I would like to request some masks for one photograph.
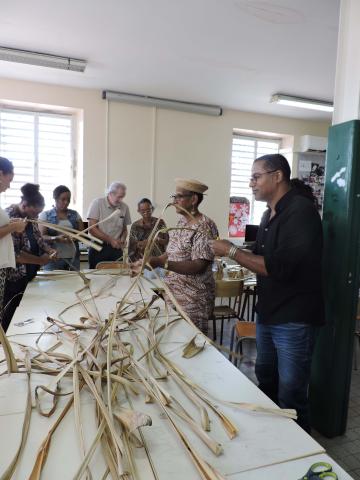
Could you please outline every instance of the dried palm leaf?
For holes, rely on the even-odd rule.
[[[185,358],[191,358],[195,356],[203,350],[205,346],[206,342],[205,340],[202,344],[203,345],[197,345],[196,342],[197,333],[186,345],[183,350],[183,352],[182,356]]]
[[[0,480],[10,480],[12,477],[25,446],[28,434],[30,424],[32,409],[31,391],[30,384],[31,372],[31,368],[29,356],[28,351],[25,355],[25,364],[27,375],[27,395],[26,406],[24,416],[24,420],[22,428],[21,439],[20,444],[12,460],[9,465],[1,476]]]
[[[4,352],[7,365],[7,370],[9,374],[13,372],[17,372],[18,370],[17,364],[16,360],[9,342],[1,325],[0,323],[0,344],[2,344]]]
[[[287,409],[276,407],[277,408],[266,407],[256,404],[241,402],[231,402],[223,401],[223,403],[232,407],[238,408],[250,411],[271,414],[284,417],[289,418],[296,420],[297,418],[297,413],[295,409]]]
[[[114,410],[114,415],[127,430],[132,433],[140,427],[145,426],[152,426],[152,420],[150,416],[141,412],[123,408]]]
[[[47,222],[42,220],[36,219],[28,219],[25,221],[38,224],[57,231],[70,238],[73,240],[77,240],[98,251],[102,251],[102,244],[103,242],[99,239],[95,237],[91,237],[85,233],[74,229],[69,227],[64,227],[60,225]]]
[[[56,385],[56,389],[57,390],[53,391],[42,385],[37,385],[35,388],[35,395],[36,407],[39,414],[46,417],[50,417],[54,412],[56,408],[59,396],[63,396],[72,395],[73,392],[64,393],[60,393],[60,389],[59,385]],[[49,394],[53,397],[53,403],[51,409],[47,412],[46,412],[42,409],[40,401],[38,391],[41,390]]]
[[[181,440],[185,447],[185,451],[189,454],[200,474],[203,480],[224,480],[223,477],[219,476],[200,456],[192,446],[185,435],[180,429],[177,425],[169,411],[163,403],[161,398],[158,394],[157,389],[151,388],[155,386],[149,383],[147,379],[141,375],[141,370],[139,374],[146,389],[152,393],[158,404],[162,409],[169,421],[171,425]],[[139,367],[135,363],[134,368]]]
[[[179,409],[176,408],[172,405],[168,406],[181,418],[186,421],[188,425],[198,436],[215,455],[218,456],[223,453],[223,447],[209,436],[204,430],[200,428],[192,418],[187,414],[183,408]]]
[[[79,374],[78,363],[75,363],[73,367],[73,380],[74,402],[74,412],[76,431],[77,431],[81,454],[84,459],[86,454],[85,444],[81,418],[81,412],[80,389]],[[77,340],[74,345],[74,357],[77,358],[79,351],[79,344]],[[87,466],[86,473],[86,477],[88,480],[92,479],[91,471]]]
[[[105,419],[104,421],[103,419],[98,428],[97,433],[89,449],[84,458],[82,463],[79,467],[75,475],[74,476],[73,480],[80,480],[84,474],[95,452],[102,435],[105,429],[105,424],[106,426]]]
[[[120,475],[124,474],[123,466],[121,460],[121,452],[123,452],[123,444],[118,434],[115,429],[111,418],[103,400],[100,396],[90,376],[86,370],[79,364],[79,370],[87,385],[94,396],[96,400],[101,413],[106,422],[106,425],[109,431],[110,438],[113,443],[116,454],[117,462],[116,461],[118,471]],[[109,400],[111,404],[111,394]]]
[[[73,396],[67,403],[66,405],[50,430],[41,445],[39,450],[31,473],[28,480],[40,480],[42,470],[45,464],[50,447],[52,435],[54,433],[64,417],[71,407],[73,402]]]

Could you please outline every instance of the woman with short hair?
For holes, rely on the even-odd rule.
[[[56,230],[40,224],[39,228],[44,240],[52,245],[57,251],[57,260],[53,260],[44,266],[44,270],[80,270],[80,253],[78,241],[73,241],[67,236],[62,234]],[[84,228],[81,217],[77,211],[68,208],[71,198],[71,193],[69,187],[62,185],[58,185],[53,192],[53,197],[55,201],[55,205],[52,209],[45,211],[40,214],[39,219],[50,223],[64,227],[69,227],[78,230],[83,230]]]
[[[152,215],[154,208],[150,200],[145,197],[138,202],[138,212],[142,218],[134,222],[131,226],[129,238],[129,257],[131,261],[139,260],[143,256],[149,236],[153,230],[158,219]],[[167,233],[159,233],[156,238],[156,240],[150,256],[159,256],[165,253],[166,246],[168,242],[168,237]],[[165,222],[161,219],[158,224],[157,231],[166,228]]]

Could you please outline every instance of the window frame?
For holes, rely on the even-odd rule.
[[[250,191],[250,186],[248,189],[250,193],[233,193],[234,163],[234,139],[242,139],[252,141],[254,142],[254,153],[253,158],[249,160],[249,166],[251,166],[255,159],[258,158],[259,142],[270,143],[277,143],[278,149],[275,153],[279,153],[281,148],[282,138],[279,136],[269,136],[258,134],[260,135],[253,135],[243,134],[237,131],[233,131],[232,138],[231,162],[230,183],[230,197],[236,196],[240,196],[248,198],[250,203],[249,223],[252,224],[254,223],[254,219],[255,201],[254,195]]]
[[[70,167],[71,171],[69,177],[70,181],[70,185],[67,185],[71,191],[72,195],[72,204],[77,204],[77,173],[78,169],[77,160],[77,118],[75,112],[65,112],[61,109],[49,109],[38,107],[14,106],[0,103],[0,113],[5,112],[19,114],[32,115],[34,119],[34,130],[33,134],[34,150],[33,157],[34,155],[33,169],[34,183],[40,184],[40,192],[41,190],[41,185],[39,181],[39,170],[40,166],[39,159],[39,116],[54,118],[64,117],[71,120],[70,127],[71,144],[70,147],[71,154],[70,163]],[[0,117],[0,133],[1,131],[1,115]],[[0,136],[0,151],[1,149],[1,134]],[[15,171],[16,176],[16,166],[14,163]],[[0,154],[2,155],[6,157],[6,154]],[[4,202],[1,201],[2,207]],[[12,158],[8,158],[11,162]],[[48,204],[46,208],[50,207]]]

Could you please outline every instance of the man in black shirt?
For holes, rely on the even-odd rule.
[[[221,256],[228,256],[257,274],[258,295],[257,312],[257,357],[255,370],[259,383],[259,388],[283,408],[296,408],[299,425],[309,432],[310,426],[308,400],[308,389],[312,355],[318,326],[324,324],[324,311],[321,278],[322,244],[322,231],[321,220],[314,203],[307,194],[303,196],[299,186],[291,189],[289,164],[283,155],[273,154],[260,157],[253,164],[250,185],[256,200],[267,202],[268,208],[264,214],[259,229],[253,253],[240,250],[226,240],[212,241],[212,247],[215,254]]]

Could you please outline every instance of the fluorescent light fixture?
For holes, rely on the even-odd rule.
[[[277,103],[282,105],[302,108],[321,111],[333,112],[334,108],[332,103],[320,100],[298,97],[281,94],[274,94],[271,98],[271,102]]]
[[[15,49],[4,47],[0,47],[0,60],[25,64],[55,68],[80,72],[84,72],[87,62],[84,60],[77,59],[36,52]]]
[[[173,100],[141,95],[110,91],[103,91],[102,96],[103,99],[111,100],[145,106],[150,106],[186,112],[196,113],[215,116],[222,116],[222,108],[218,106]]]

